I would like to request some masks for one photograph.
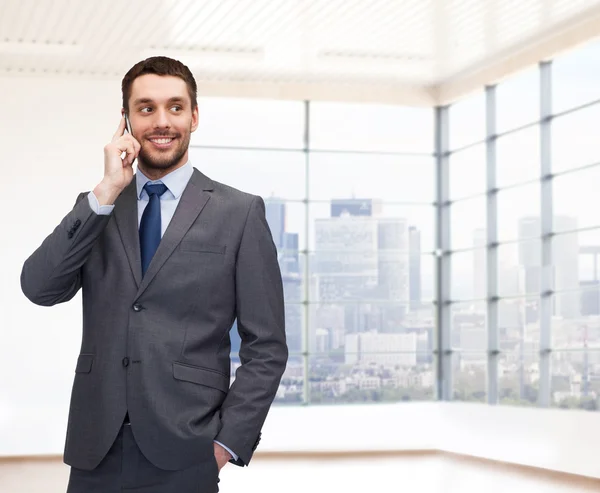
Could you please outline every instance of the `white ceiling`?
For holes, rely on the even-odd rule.
[[[156,54],[166,54],[180,59],[191,67],[204,94],[257,97],[410,101],[419,104],[440,103],[457,97],[474,86],[483,84],[600,33],[600,0],[114,0],[0,0],[0,74],[61,75],[121,78],[132,65],[141,59]]]

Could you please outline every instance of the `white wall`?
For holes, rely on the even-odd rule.
[[[35,78],[0,78],[0,141],[2,145],[2,201],[0,257],[0,455],[61,454],[64,442],[69,394],[81,338],[79,296],[67,304],[46,308],[34,306],[20,293],[19,279],[22,263],[72,206],[78,193],[92,188],[103,176],[103,147],[110,139],[120,120],[120,81],[77,81]],[[600,464],[595,453],[600,443],[600,415],[587,412],[515,408],[456,403],[404,403],[400,404],[273,408],[264,429],[260,451],[420,450],[438,449],[600,477]]]
[[[81,340],[80,295],[69,303],[51,308],[36,307],[21,294],[19,278],[23,262],[72,207],[79,192],[93,188],[103,177],[103,148],[116,130],[120,116],[120,81],[72,81],[54,78],[20,78],[0,77],[0,139],[1,147],[0,170],[2,177],[0,266],[0,453],[37,453],[56,452],[63,441],[68,401],[75,363]]]

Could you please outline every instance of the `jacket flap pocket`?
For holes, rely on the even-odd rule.
[[[230,381],[229,377],[215,370],[174,362],[173,365],[173,375],[175,379],[186,381],[214,388],[226,393],[228,391]]]
[[[180,249],[183,251],[188,251],[210,253],[220,254],[224,254],[226,250],[225,245],[221,245],[204,243],[189,239],[187,240],[182,240],[180,244]]]
[[[76,367],[75,372],[78,373],[88,373],[91,371],[94,355],[92,354],[80,354],[78,358]]]

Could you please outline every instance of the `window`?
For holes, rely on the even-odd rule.
[[[600,63],[600,42],[594,41],[584,47],[580,47],[566,54],[557,57],[552,63],[552,106],[553,112],[558,113],[600,99],[600,72],[596,69]]]
[[[449,145],[451,150],[455,150],[464,146],[476,143],[484,140],[486,135],[486,100],[484,91],[479,91],[472,95],[451,105],[449,109]]]

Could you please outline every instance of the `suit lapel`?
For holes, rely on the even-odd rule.
[[[142,279],[141,268],[141,260],[138,225],[137,194],[136,179],[135,175],[131,182],[120,195],[115,202],[114,214],[116,222],[126,253],[136,284],[139,288]]]
[[[174,215],[162,238],[158,248],[138,289],[137,298],[141,295],[152,281],[163,265],[173,252],[196,219],[210,198],[209,191],[213,190],[212,180],[195,169],[182,195]],[[136,228],[138,259],[140,259],[139,250],[139,236],[136,222]],[[141,274],[141,260],[138,260],[139,268]]]

